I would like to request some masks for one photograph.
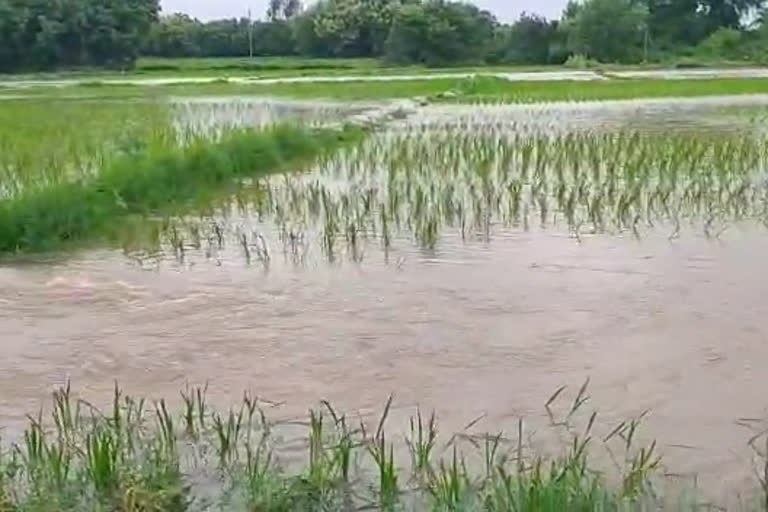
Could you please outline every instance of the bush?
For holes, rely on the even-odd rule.
[[[572,69],[591,69],[599,67],[599,62],[589,58],[582,54],[575,54],[570,56],[569,56],[564,65],[566,67]]]
[[[697,46],[696,51],[697,55],[713,59],[738,59],[744,56],[742,45],[743,40],[741,31],[735,29],[725,28],[720,28],[704,40]]]

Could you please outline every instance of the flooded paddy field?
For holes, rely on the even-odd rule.
[[[764,428],[768,328],[764,255],[768,250],[768,142],[765,137],[765,97],[508,106],[401,105],[398,115],[356,144],[274,176],[245,180],[236,192],[182,215],[150,216],[125,226],[115,238],[99,247],[4,259],[0,267],[0,420],[13,431],[53,388],[70,379],[78,392],[97,402],[109,400],[116,379],[133,395],[174,398],[185,385],[210,383],[210,398],[226,407],[248,390],[280,405],[275,415],[294,419],[323,398],[342,411],[377,411],[394,395],[393,420],[403,420],[417,408],[436,411],[443,432],[458,432],[477,417],[476,431],[513,433],[521,416],[536,430],[547,429],[546,401],[563,384],[572,395],[588,377],[590,404],[604,427],[644,413],[644,438],[657,440],[666,470],[701,486],[709,499],[726,500],[755,486],[750,438]],[[201,99],[178,104],[174,121],[192,127],[267,124],[283,119],[322,123],[370,111],[371,105],[274,105],[252,100]]]

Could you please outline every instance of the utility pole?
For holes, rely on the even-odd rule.
[[[250,7],[248,10],[248,21],[249,25],[248,29],[249,47],[249,58],[253,60],[253,28],[252,13]]]
[[[644,35],[644,63],[648,64],[649,34],[649,30],[647,25],[645,26]]]

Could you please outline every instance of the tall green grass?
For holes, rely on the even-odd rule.
[[[31,416],[22,431],[14,431],[15,442],[3,444],[0,453],[0,508],[3,512],[104,511],[125,512],[215,510],[265,512],[372,510],[519,512],[697,510],[695,500],[684,503],[660,492],[664,481],[655,442],[647,444],[638,440],[642,416],[613,425],[601,425],[597,413],[587,410],[589,397],[585,385],[566,403],[562,388],[542,407],[550,416],[550,429],[563,441],[550,445],[546,456],[531,445],[524,421],[516,421],[506,434],[476,434],[470,424],[465,431],[453,434],[439,432],[436,418],[416,410],[402,430],[390,422],[391,397],[378,418],[355,418],[338,412],[327,401],[309,412],[305,421],[278,421],[270,418],[273,405],[246,393],[240,405],[223,412],[209,405],[205,388],[188,388],[181,393],[181,409],[174,413],[165,399],[152,402],[126,395],[116,385],[110,406],[100,409],[76,397],[68,386],[54,391],[49,413]],[[610,451],[617,461],[614,467],[601,463],[600,451]]]
[[[83,181],[66,181],[20,194],[0,202],[0,252],[44,251],[60,248],[63,244],[91,239],[119,229],[119,221],[130,215],[153,215],[171,211],[179,212],[209,200],[224,187],[232,186],[236,180],[277,171],[290,164],[294,165],[359,137],[360,131],[351,128],[341,131],[330,129],[310,129],[285,125],[262,130],[244,128],[225,131],[214,140],[204,136],[192,134],[182,144],[170,137],[162,137],[140,142],[135,148],[109,160],[91,179]]]
[[[148,141],[168,135],[172,115],[167,105],[143,102],[73,102],[57,100],[3,102],[0,111],[0,200],[28,191],[62,183],[86,179],[99,171],[107,161],[120,154],[132,153]]]

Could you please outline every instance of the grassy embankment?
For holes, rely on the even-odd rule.
[[[762,79],[647,80],[565,81],[515,82],[491,77],[478,77],[467,79],[441,79],[385,82],[307,83],[293,83],[251,86],[246,90],[253,94],[307,98],[364,99],[399,97],[428,97],[441,101],[519,103],[566,101],[619,100],[630,99],[675,97],[695,97],[717,95],[748,94],[768,93],[768,80]]]
[[[289,125],[279,125],[268,129],[226,128],[213,134],[186,131],[172,125],[169,112],[161,105],[143,104],[76,104],[60,103],[24,104],[9,105],[4,115],[13,119],[0,119],[0,172],[3,176],[0,192],[0,252],[10,253],[59,249],[63,244],[105,238],[119,230],[121,221],[136,215],[147,216],[183,212],[193,204],[204,204],[243,178],[263,175],[300,164],[359,137],[362,133],[353,127],[342,130],[305,128]]]
[[[253,95],[303,99],[360,100],[376,100],[421,97],[443,102],[484,103],[525,103],[567,101],[587,101],[756,94],[768,94],[768,79],[750,78],[730,78],[685,80],[637,79],[594,81],[510,81],[488,76],[479,76],[474,78],[441,78],[385,81],[367,81],[323,82],[248,84],[220,81],[198,84],[178,84],[147,86],[133,85],[116,85],[94,82],[68,87],[37,87],[25,89],[8,89],[3,94],[26,97],[120,98],[209,95]]]
[[[331,75],[415,74],[423,74],[465,71],[481,72],[550,71],[567,71],[574,68],[556,65],[481,65],[438,68],[419,65],[399,66],[381,59],[365,58],[311,58],[298,56],[264,57],[243,57],[182,58],[140,57],[133,69],[123,72],[90,68],[10,75],[0,74],[0,81],[24,78],[51,79],[74,78],[91,79],[143,77],[147,78],[203,76],[211,77],[242,76],[277,77]],[[656,63],[629,65],[592,63],[586,70],[609,72],[615,70],[701,68],[729,68],[751,66],[756,64],[742,61],[725,61],[714,59],[694,60],[687,58]]]
[[[149,404],[143,399],[131,398],[116,388],[111,406],[102,411],[74,397],[68,387],[54,392],[49,415],[32,416],[16,441],[0,450],[0,512],[118,511],[123,512],[214,510],[261,512],[383,510],[520,512],[697,510],[693,495],[683,499],[659,495],[660,461],[655,442],[644,444],[637,439],[642,416],[602,429],[596,414],[587,412],[586,385],[572,399],[560,405],[562,388],[544,405],[563,447],[553,456],[540,456],[530,443],[522,420],[513,424],[509,436],[471,433],[471,424],[464,433],[447,437],[439,433],[436,418],[415,413],[403,435],[394,435],[388,421],[391,399],[379,417],[364,419],[342,415],[326,403],[310,411],[306,422],[274,422],[267,415],[271,405],[247,394],[240,405],[223,413],[208,405],[204,388],[183,390],[181,412],[173,414],[164,400]],[[594,454],[609,448],[619,462],[611,474],[600,473]],[[285,436],[299,425],[304,426],[296,438]],[[764,510],[758,502],[747,510]]]

